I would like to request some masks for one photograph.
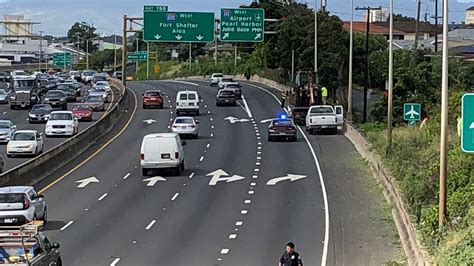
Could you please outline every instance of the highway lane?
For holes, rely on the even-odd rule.
[[[36,123],[30,124],[28,121],[28,110],[24,109],[20,110],[10,110],[9,104],[0,104],[0,119],[8,119],[13,121],[17,126],[17,130],[37,130],[40,132],[44,133],[45,127],[45,123]],[[5,162],[5,170],[13,168],[23,163],[32,159],[32,157],[27,157],[25,156],[21,157],[7,158],[6,153],[6,144],[0,144],[0,154],[3,155]],[[67,138],[62,137],[48,138],[44,137],[44,152],[64,142]],[[91,125],[101,117],[106,112],[93,112],[93,122],[79,122],[79,131],[82,131]],[[117,89],[113,88],[113,102],[107,104],[106,107],[113,106],[119,98],[119,93]],[[84,95],[85,91],[89,86],[82,85],[82,90],[81,95]],[[73,103],[68,103],[68,110],[70,110]],[[78,101],[82,100],[78,97]]]

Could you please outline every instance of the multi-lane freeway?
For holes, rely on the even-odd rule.
[[[351,143],[342,135],[309,135],[300,128],[297,142],[267,142],[267,121],[283,112],[273,90],[262,85],[243,84],[243,98],[236,107],[216,107],[215,100],[217,89],[202,81],[149,81],[129,83],[130,108],[126,120],[95,153],[88,154],[70,164],[44,182],[36,185],[36,189],[46,195],[49,213],[49,222],[45,228],[51,238],[60,242],[64,265],[276,265],[287,241],[294,241],[306,265],[379,265],[399,255],[394,226],[385,222],[378,203],[374,205],[365,186],[367,174],[354,164],[358,157]],[[176,92],[186,90],[197,90],[201,97],[200,134],[198,139],[186,140],[185,153],[185,171],[178,177],[165,172],[149,177],[142,176],[140,165],[140,147],[143,136],[150,133],[169,132],[175,114]],[[148,89],[160,89],[165,95],[165,109],[141,109],[141,94]]]
[[[17,130],[35,130],[44,133],[45,129],[45,123],[34,123],[32,124],[28,122],[28,109],[15,110],[11,110],[8,103],[4,104],[0,104],[0,120],[12,120],[17,126]],[[6,144],[2,144],[0,147],[0,153],[3,157],[5,161],[5,166],[4,171],[11,169],[33,158],[27,156],[10,158],[6,157]],[[52,148],[64,142],[68,138],[61,137],[59,138],[44,138],[44,152],[46,152]],[[93,113],[93,122],[79,122],[79,132],[83,131],[104,115],[105,112],[98,111]],[[113,92],[110,98],[110,103],[106,103],[106,110],[118,101],[120,92],[115,88],[113,88]],[[81,95],[85,95],[87,90],[90,86],[81,85]],[[6,83],[0,84],[0,88],[6,88]],[[68,103],[68,110],[71,110],[72,102]],[[77,101],[81,100],[80,96]]]

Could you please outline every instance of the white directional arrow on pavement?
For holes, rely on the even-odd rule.
[[[195,37],[199,40],[199,41],[203,39],[205,37],[201,35],[199,35]]]
[[[275,185],[281,181],[290,180],[291,182],[299,180],[308,177],[304,175],[299,175],[289,174],[286,176],[280,177],[269,180],[269,181],[265,184],[271,186]]]
[[[146,119],[148,120],[143,120],[143,122],[149,124],[155,123],[158,121],[151,119]]]
[[[222,38],[222,39],[226,39],[230,36],[229,33],[225,33],[223,37]]]
[[[227,117],[223,120],[226,120],[230,122],[232,124],[239,122],[247,122],[251,120],[247,119],[241,119],[231,116]]]
[[[262,33],[259,33],[255,35],[257,36],[253,39],[257,40],[260,39],[262,35],[260,34]]]
[[[76,183],[81,183],[76,187],[79,188],[83,188],[87,186],[88,184],[92,183],[96,183],[101,182],[95,177],[90,177],[88,178],[76,181]]]
[[[174,37],[178,40],[181,40],[183,36],[179,35],[178,35]]]
[[[154,38],[157,40],[159,40],[162,36],[158,34],[157,34],[153,36],[155,37]]]
[[[210,186],[215,186],[218,182],[222,181],[226,181],[228,183],[236,181],[245,179],[245,177],[235,175],[228,177],[223,177],[221,176],[226,176],[230,175],[221,169],[219,169],[206,175],[207,176],[212,176],[212,177],[209,183]]]
[[[157,182],[162,181],[168,181],[164,178],[159,176],[155,176],[155,177],[148,178],[143,180],[144,182],[148,182],[147,185],[149,187],[154,186]]]
[[[260,123],[262,123],[262,124],[271,122],[273,119],[264,119],[266,120],[261,120]]]

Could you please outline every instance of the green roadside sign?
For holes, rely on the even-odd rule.
[[[222,42],[263,42],[264,38],[264,9],[248,8],[231,9],[227,8],[225,9],[221,9],[221,25],[220,38]]]
[[[213,42],[214,40],[215,20],[214,13],[208,12],[144,12],[143,40],[151,42]]]
[[[406,122],[407,121],[411,122],[413,125],[413,122],[420,121],[421,119],[421,104],[415,103],[405,103],[404,106],[403,111],[404,109],[403,118]]]
[[[53,67],[59,67],[70,66],[71,64],[71,54],[69,53],[53,53]]]
[[[136,51],[138,52],[131,53],[127,55],[127,61],[146,61],[148,59],[148,55],[147,51]]]
[[[463,95],[462,100],[462,111],[461,146],[463,152],[470,153],[474,153],[474,93],[468,93]]]
[[[168,6],[157,6],[149,5],[145,5],[144,8],[144,12],[155,12],[168,11]]]

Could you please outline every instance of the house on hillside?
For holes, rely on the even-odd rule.
[[[370,32],[371,34],[375,34],[382,35],[387,41],[389,38],[389,28],[385,26],[381,26],[374,23],[370,23]],[[354,21],[353,24],[353,32],[366,33],[366,31],[367,23],[365,22],[358,21]],[[404,32],[397,30],[394,29],[393,33],[394,37],[394,39],[399,40],[403,40],[404,38]],[[344,29],[348,31],[350,30],[350,21],[344,21],[343,24]]]
[[[400,31],[404,33],[404,40],[415,40],[416,26],[416,21],[395,21],[393,26],[395,30]],[[437,31],[438,34],[442,32],[442,28],[438,26],[438,32],[435,26],[429,22],[418,22],[418,40],[426,40],[430,38],[435,36]],[[389,22],[376,22],[372,24],[389,28]]]

